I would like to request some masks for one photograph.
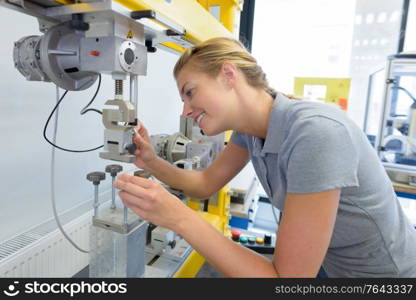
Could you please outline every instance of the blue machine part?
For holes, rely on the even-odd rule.
[[[396,163],[409,165],[416,166],[416,157],[406,157],[398,153],[396,153],[395,159]]]
[[[397,139],[393,139],[386,143],[385,148],[386,150],[395,151],[401,151],[403,147],[403,142],[401,140]]]
[[[232,216],[229,222],[229,225],[232,227],[234,227],[243,229],[247,229],[249,224],[249,219],[245,218],[238,217],[236,216]]]

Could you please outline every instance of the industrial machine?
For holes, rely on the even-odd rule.
[[[385,72],[384,95],[381,110],[381,115],[378,134],[375,140],[375,145],[381,160],[393,182],[409,185],[416,185],[416,78],[416,53],[402,53],[389,56]]]
[[[252,227],[257,213],[259,196],[258,190],[259,186],[259,182],[257,177],[253,177],[248,189],[231,188],[229,193],[230,195],[230,212],[232,216],[230,220],[230,226],[237,227],[245,229],[249,229]]]
[[[147,53],[155,52],[158,48],[179,53],[188,47],[201,41],[216,36],[230,36],[243,1],[196,1],[132,0],[126,1],[92,0],[77,1],[61,0],[0,0],[0,5],[36,17],[39,22],[39,29],[44,35],[22,37],[15,43],[13,55],[15,66],[27,80],[53,82],[56,86],[68,91],[80,91],[88,88],[104,74],[110,75],[115,83],[115,93],[104,103],[108,106],[101,111],[104,128],[103,150],[99,154],[100,158],[117,162],[134,163],[136,146],[132,141],[137,123],[138,99],[138,76],[145,76],[147,71]],[[92,223],[90,233],[90,250],[78,249],[89,253],[90,277],[139,277],[194,276],[204,261],[183,239],[165,228],[156,227],[141,219],[125,207],[117,207],[113,187],[111,205],[104,208],[100,206],[98,187],[101,181],[105,180],[107,172],[111,175],[113,181],[118,173],[122,172],[122,166],[112,163],[106,167],[105,172],[97,171],[87,174],[86,179],[92,182],[95,192]],[[181,133],[170,135],[156,135],[151,139],[158,154],[176,166],[187,169],[202,169],[207,167],[224,146],[224,136],[205,137],[191,120],[181,120]],[[204,217],[221,231],[226,233],[229,215],[229,196],[227,190],[223,189],[210,199],[192,199],[168,187],[173,193],[187,202],[193,209],[200,210]],[[125,95],[123,88],[125,81],[129,81],[129,94]],[[151,176],[138,170],[137,176]],[[218,11],[216,18],[208,12]],[[223,26],[218,20],[228,27]]]

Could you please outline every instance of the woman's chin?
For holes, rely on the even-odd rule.
[[[202,131],[204,135],[209,136],[214,136],[224,132],[224,131],[217,129],[210,128],[206,128],[202,127],[201,130]]]
[[[216,124],[217,126],[211,126],[214,125],[212,122],[207,122],[208,120],[203,119],[202,119],[199,125],[199,127],[205,136],[214,136],[222,133],[227,130],[222,126],[218,126],[220,124]],[[209,120],[209,121],[213,121],[211,120]]]

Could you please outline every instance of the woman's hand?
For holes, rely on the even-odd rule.
[[[140,121],[134,130],[138,133],[134,136],[133,141],[137,147],[135,154],[136,157],[135,164],[137,167],[145,170],[149,170],[149,166],[151,162],[157,158],[156,154],[151,143],[151,140],[146,129]]]
[[[170,193],[157,182],[155,181],[135,176],[131,176],[126,174],[122,174],[117,179],[114,186],[122,191],[119,192],[120,197],[125,205],[127,206],[142,218],[151,222],[152,223],[172,230],[178,232],[181,222],[191,215],[193,211],[189,208],[178,198]]]

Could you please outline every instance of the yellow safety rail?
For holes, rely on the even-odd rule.
[[[198,272],[202,266],[204,264],[205,260],[196,250],[192,250],[192,251],[188,257],[178,270],[173,277],[178,278],[187,278],[194,277]],[[220,217],[204,212],[198,212],[204,219],[216,228],[221,231],[222,222]]]

